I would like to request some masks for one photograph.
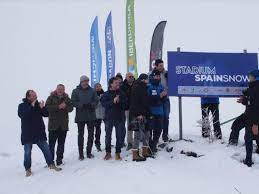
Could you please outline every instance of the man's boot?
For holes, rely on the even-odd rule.
[[[122,159],[120,155],[120,153],[116,153],[115,156],[115,160],[119,161],[123,160]]]
[[[84,160],[84,157],[83,148],[79,148],[79,159],[80,161]]]
[[[104,158],[104,160],[110,160],[112,158],[111,153],[107,152]]]
[[[26,177],[28,177],[32,176],[32,173],[31,169],[27,169],[29,170],[26,170]]]
[[[102,152],[101,145],[100,144],[96,144],[96,148],[98,152]]]
[[[139,162],[146,161],[146,158],[145,157],[141,157],[139,154],[139,150],[132,150],[133,157],[133,161]]]
[[[143,146],[142,149],[142,153],[143,157],[148,158],[148,157],[152,157],[152,154],[149,147],[147,146]]]
[[[57,172],[62,170],[63,169],[58,167],[54,164],[50,164],[52,165],[49,165],[49,169],[52,170],[57,171]]]

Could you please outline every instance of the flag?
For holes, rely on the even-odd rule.
[[[167,21],[161,21],[156,27],[154,31],[151,43],[150,56],[150,61],[149,70],[151,71],[153,68],[153,64],[156,59],[162,59],[163,44],[164,38],[164,31],[166,24]]]
[[[111,12],[110,12],[107,18],[105,28],[105,38],[106,56],[106,63],[107,79],[107,83],[109,83],[109,79],[115,76],[115,49],[113,36],[112,21],[112,16]]]
[[[127,0],[126,13],[126,26],[127,52],[127,72],[129,72],[133,73],[134,77],[136,78],[138,77],[137,64],[136,54],[135,37],[135,30],[134,11],[134,0]]]
[[[99,42],[98,31],[98,17],[96,16],[92,24],[90,35],[90,55],[91,73],[91,85],[93,88],[96,83],[100,83],[102,68],[102,59],[100,46]]]

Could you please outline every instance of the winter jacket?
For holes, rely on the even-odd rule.
[[[60,128],[63,130],[67,130],[69,129],[68,125],[69,121],[69,117],[68,113],[73,111],[73,107],[72,102],[68,95],[66,94],[65,94],[62,96],[58,96],[56,92],[52,92],[50,96],[47,99],[46,103],[46,107],[49,113],[49,117],[48,128],[49,131],[56,130],[57,130]],[[59,109],[59,105],[65,101],[66,107],[65,109]]]
[[[151,114],[157,116],[164,116],[164,113],[163,104],[167,97],[160,98],[160,94],[164,91],[164,87],[160,84],[162,83],[154,83],[154,80],[152,79],[150,79],[148,86],[147,92],[148,92],[149,99],[150,111]]]
[[[130,116],[133,118],[141,115],[146,116],[150,115],[149,114],[149,99],[147,89],[147,85],[143,82],[139,80],[136,80],[132,88],[131,95],[130,112]]]
[[[220,102],[219,103],[219,98],[217,97],[202,97],[201,100],[201,105],[208,104],[219,104]]]
[[[100,119],[102,120],[104,119],[105,111],[104,107],[102,105],[100,100],[102,95],[104,94],[104,91],[103,90],[99,92],[97,92],[98,98],[98,103],[95,110],[96,114],[96,119]]]
[[[22,145],[29,143],[35,144],[39,142],[40,141],[45,141],[47,140],[45,130],[45,125],[43,119],[43,117],[48,117],[48,112],[46,108],[45,107],[41,109],[39,105],[38,101],[36,102],[34,108],[31,104],[27,99],[23,99],[23,103],[19,104],[18,109],[18,115],[21,119],[21,141]]]
[[[120,90],[115,91],[107,90],[109,91],[105,92],[101,98],[101,103],[102,105],[105,109],[105,120],[123,120],[125,117],[125,111],[127,104],[127,99],[124,93]],[[114,104],[114,98],[117,96],[115,95],[119,95],[120,97],[119,103]]]
[[[95,110],[98,103],[98,97],[95,90],[89,86],[88,88],[84,89],[80,86],[82,85],[78,85],[76,89],[73,90],[71,98],[73,106],[76,108],[76,112],[75,121],[76,123],[83,122],[87,122],[96,120]]]
[[[167,76],[168,72],[167,71],[163,71],[163,73],[162,71],[160,75],[161,77],[161,84],[166,90],[168,87],[168,81]],[[149,77],[150,75],[151,74],[153,70],[148,73]]]
[[[133,85],[134,84],[130,85],[129,85],[126,79],[125,79],[121,87],[122,92],[123,91],[127,98],[128,102],[126,106],[126,110],[129,110],[129,108],[131,101],[131,93]]]
[[[258,125],[259,123],[259,82],[257,79],[257,81],[249,83],[249,87],[248,88],[244,93],[244,99],[243,104],[246,105],[246,109],[245,114],[247,116],[249,124],[254,124]]]

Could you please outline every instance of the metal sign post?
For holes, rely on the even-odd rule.
[[[179,113],[179,140],[182,140],[183,138],[183,126],[182,111],[182,98],[180,95],[178,98]],[[181,50],[179,46],[177,49],[177,52],[181,52]]]

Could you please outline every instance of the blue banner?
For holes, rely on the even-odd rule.
[[[188,96],[201,97],[212,96],[223,97],[234,97],[242,95],[242,91],[248,86],[248,72],[255,69],[258,69],[258,61],[256,53],[211,53],[189,52],[168,52],[168,70],[169,96]]]
[[[107,18],[105,29],[105,38],[106,56],[106,63],[107,79],[107,83],[109,83],[109,79],[115,76],[115,49],[113,36],[112,21],[112,17],[111,12],[110,12]]]
[[[91,73],[91,85],[93,88],[96,83],[100,83],[102,68],[102,59],[100,46],[99,42],[98,31],[98,18],[97,15],[93,22],[91,29],[90,36],[90,55]]]

